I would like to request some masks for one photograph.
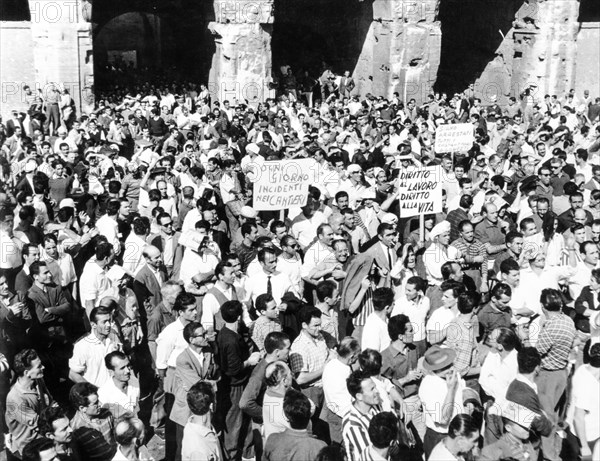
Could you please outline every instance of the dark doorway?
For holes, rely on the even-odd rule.
[[[111,89],[116,84],[129,87],[147,84],[158,86],[170,84],[206,83],[215,49],[214,40],[208,29],[208,22],[214,19],[213,2],[199,2],[188,0],[96,0],[94,4],[92,19],[94,24],[94,71],[96,93]],[[119,62],[119,66],[114,65],[115,59]]]
[[[440,0],[439,17],[442,32],[441,59],[435,86],[436,91],[451,93],[462,91],[477,79],[490,61],[494,59],[497,50],[505,36],[511,28],[517,11],[524,0]]]
[[[28,0],[0,0],[0,21],[31,21],[31,14]]]
[[[373,18],[372,0],[275,0],[274,9],[275,18],[272,39],[273,68],[276,72],[281,66],[289,65],[294,73],[306,68],[315,77],[319,75],[325,66],[329,66],[335,74],[341,74],[346,70],[353,71],[361,52],[363,44]]]
[[[580,0],[579,19],[578,17],[579,22],[600,22],[600,2],[597,0]]]

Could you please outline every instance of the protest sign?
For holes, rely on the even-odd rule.
[[[469,123],[463,123],[459,124],[444,124],[436,128],[435,151],[437,153],[446,153],[463,151],[467,151],[472,148],[474,142],[473,125]]]
[[[294,159],[292,160],[268,161],[263,163],[255,175],[253,195],[253,209],[258,210],[280,210],[292,207],[301,207],[307,204],[308,186],[316,182],[318,165],[314,159]]]
[[[401,170],[398,177],[400,216],[402,218],[432,213],[438,213],[442,211],[442,170],[440,166],[432,166],[434,167],[414,168],[409,168]]]

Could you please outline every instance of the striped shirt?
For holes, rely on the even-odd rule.
[[[557,313],[550,316],[543,325],[536,347],[542,357],[541,368],[548,371],[561,370],[567,366],[571,350],[576,334],[574,323],[571,318],[561,313]]]
[[[485,245],[477,239],[475,239],[470,243],[461,237],[451,243],[451,245],[460,250],[465,259],[465,263],[461,266],[465,270],[479,270],[483,276],[487,277],[488,267],[488,257]],[[476,263],[472,260],[478,256],[483,256],[483,263]]]
[[[343,418],[342,423],[342,433],[344,445],[349,461],[359,461],[361,453],[371,444],[368,432],[368,428],[372,417],[381,411],[379,406],[371,407],[368,414],[364,415],[353,405]]]
[[[369,446],[362,452],[359,458],[359,461],[386,461],[390,459],[389,455],[385,458],[380,455],[380,454],[376,452],[373,446]]]
[[[372,299],[373,295],[373,288],[369,287],[366,292],[360,306],[357,311],[357,315],[353,319],[353,326],[364,326],[367,318],[374,310]]]

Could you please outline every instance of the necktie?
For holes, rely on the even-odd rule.
[[[267,294],[272,295],[272,290],[271,275],[268,276],[267,287]]]
[[[393,261],[391,251],[388,247],[387,253],[388,251],[389,268],[391,270],[393,265],[392,262]]]

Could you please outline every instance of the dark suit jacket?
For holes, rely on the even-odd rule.
[[[175,232],[172,242],[173,246],[173,250],[174,258],[172,279],[178,279],[179,275],[180,267],[183,256],[184,251],[183,247],[179,243],[179,239],[181,236],[181,232]],[[159,233],[148,237],[148,243],[154,246],[159,249],[163,253],[164,251],[164,240]]]
[[[138,302],[141,316],[144,321],[147,317],[146,313],[143,307],[145,298],[149,298],[153,309],[162,301],[161,287],[155,276],[146,264],[137,274],[135,279],[133,288]],[[167,273],[162,269],[163,282],[167,280]]]
[[[25,273],[24,269],[22,269],[16,274],[15,285],[15,291],[24,295],[26,294],[33,284],[33,278],[29,274]]]
[[[539,398],[535,391],[527,384],[515,379],[512,381],[507,390],[506,396],[507,400],[514,402],[540,415],[539,417],[535,418],[532,424],[532,430],[543,436],[548,436],[553,430],[553,423],[544,415]]]
[[[570,313],[571,318],[574,320],[577,330],[587,333],[590,333],[590,325],[588,317],[583,316],[583,314],[587,308],[594,310],[600,310],[600,297],[596,296],[589,286],[585,286],[576,300],[574,306],[574,314]],[[587,307],[583,304],[587,301]]]
[[[71,308],[70,304],[66,298],[61,287],[46,287],[46,293],[35,285],[28,290],[27,298],[33,303],[38,323],[42,325],[49,325],[63,322],[66,315],[70,312]],[[45,312],[47,308],[50,312]]]
[[[33,189],[30,183],[25,176],[24,176],[19,182],[16,187],[17,192],[25,192],[27,196],[28,195],[33,195]]]

